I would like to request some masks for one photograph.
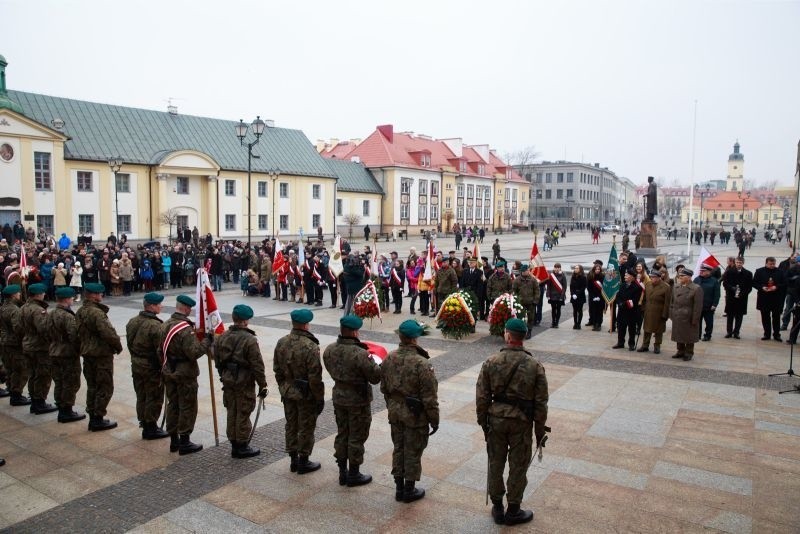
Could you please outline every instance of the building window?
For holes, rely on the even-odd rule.
[[[428,154],[421,154],[421,166],[426,167],[430,167],[431,163],[431,156]]]
[[[545,191],[545,199],[549,199],[548,200],[552,198],[552,190],[549,189]]]
[[[511,196],[511,189],[507,188],[505,190],[505,200],[508,201],[510,200]]]
[[[451,197],[449,196],[445,198],[445,207],[448,209],[452,208],[451,207]]]
[[[418,210],[418,217],[421,221],[427,218],[427,205],[419,205]]]
[[[35,189],[38,191],[52,191],[51,168],[51,157],[50,153],[44,152],[34,152]]]
[[[288,230],[289,226],[289,219],[288,215],[280,215],[280,229],[283,230]]]
[[[313,184],[312,187],[312,198],[315,199],[320,199],[321,195],[321,186],[318,184]],[[314,225],[315,229],[318,225]]]
[[[490,218],[490,209],[489,207],[485,207],[484,210],[484,218],[485,220],[489,220]]]
[[[545,182],[548,183],[552,183],[552,173],[546,173],[545,176]]]
[[[178,194],[189,195],[189,177],[177,177],[176,192]]]
[[[226,214],[225,217],[225,230],[228,231],[234,231],[236,228],[236,216],[233,214]]]
[[[568,199],[574,198],[573,197],[573,189],[567,189],[566,191],[566,195]]]
[[[409,178],[402,178],[401,181],[401,194],[410,194],[411,184],[412,184],[413,180]]]
[[[537,172],[535,176],[536,176],[536,183],[541,183],[543,174],[542,172]]]
[[[463,220],[464,218],[464,208],[462,207],[458,207],[457,210],[457,220]]]
[[[338,216],[342,216],[343,212],[343,200],[341,199],[337,199],[336,202],[336,215]]]
[[[485,173],[485,165],[483,164],[479,164],[478,167],[478,174],[480,175],[484,175]]]
[[[557,183],[563,183],[564,181],[564,173],[557,173]]]
[[[176,219],[176,223],[178,227],[183,228],[188,228],[188,215],[177,215]]]
[[[512,189],[512,201],[516,202],[518,197],[518,190],[516,189]]]
[[[130,193],[130,174],[126,173],[117,173],[116,178],[116,193]]]
[[[490,200],[491,196],[491,188],[489,187],[485,187],[484,190],[484,197],[486,200]]]
[[[470,221],[472,220],[473,216],[473,208],[471,207],[467,207],[466,210],[466,219]]]
[[[312,214],[312,228],[318,228],[321,224],[321,215],[319,214]]]
[[[283,182],[279,184],[279,194],[280,198],[288,198],[288,183]]]
[[[457,187],[457,197],[464,197],[464,185],[462,184],[458,184]]]
[[[430,195],[433,196],[438,196],[439,194],[439,182],[437,181],[432,181],[431,184],[430,191]]]
[[[92,192],[92,177],[93,173],[88,171],[77,171],[77,192]]]
[[[431,221],[439,220],[438,219],[438,206],[434,205],[433,204],[430,208],[430,217]]]
[[[474,198],[474,186],[472,185],[467,185],[467,198],[471,198],[470,199]]]
[[[268,216],[265,214],[259,214],[258,217],[258,229],[261,230],[266,230],[268,226]]]
[[[409,219],[409,215],[410,211],[409,204],[401,204],[400,209],[400,215],[401,219]]]
[[[362,203],[362,214],[365,218],[370,216],[370,201],[368,200],[363,200]]]
[[[258,181],[257,184],[257,193],[258,197],[265,198],[268,196],[268,192],[267,183],[266,181]]]
[[[117,215],[117,232],[121,234],[124,233],[131,233],[131,215]]]
[[[447,183],[446,186],[446,190],[452,190],[452,185],[451,183]],[[435,184],[437,187],[438,189],[438,183],[435,183]]]
[[[461,173],[463,173],[467,172],[467,164],[465,160],[461,160],[460,163],[459,169]]]
[[[427,180],[420,180],[419,185],[419,195],[427,195]]]
[[[37,228],[43,228],[46,233],[50,234],[54,234],[54,215],[37,215]]]
[[[574,179],[574,173],[570,172],[569,172],[567,173],[566,174],[568,183],[573,183]]]
[[[563,199],[563,191],[562,189],[558,189],[556,192],[556,198],[559,199]]]
[[[235,181],[233,180],[225,180],[225,195],[228,196],[235,196]]]
[[[94,214],[78,214],[78,230],[80,234],[94,234]]]

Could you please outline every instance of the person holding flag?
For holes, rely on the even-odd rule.
[[[535,318],[532,326],[538,326],[541,322],[543,301],[547,288],[547,282],[549,279],[549,275],[539,251],[536,241],[534,241],[530,255],[529,269],[532,271],[533,276],[537,279],[540,288],[538,300],[535,309]]]
[[[561,315],[561,309],[564,305],[566,300],[566,278],[561,269],[561,263],[555,263],[547,284],[547,295],[548,301],[551,306],[551,328],[558,328]]]

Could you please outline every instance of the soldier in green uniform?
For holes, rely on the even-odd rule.
[[[458,290],[458,276],[452,266],[450,258],[444,260],[439,269],[435,275],[435,289],[437,300],[437,308],[439,308],[450,294]]]
[[[31,373],[28,382],[28,389],[31,396],[30,414],[43,414],[57,411],[57,407],[46,402],[52,382],[49,348],[50,339],[47,312],[48,304],[44,300],[47,289],[45,285],[37,283],[28,287],[29,298],[20,311],[20,322],[23,334],[22,345],[23,351]]]
[[[49,316],[49,328],[51,336],[49,352],[52,362],[52,372],[55,402],[58,407],[58,422],[63,423],[75,422],[85,419],[85,414],[79,414],[73,410],[77,392],[80,387],[81,379],[80,344],[75,316],[75,312],[71,308],[75,294],[73,287],[64,286],[59,288],[54,292],[58,303]]]
[[[495,266],[495,270],[487,280],[487,286],[486,290],[487,294],[487,299],[490,309],[497,297],[512,290],[512,283],[510,277],[505,270],[506,264],[504,260],[499,260]]]
[[[90,417],[88,427],[89,431],[101,431],[117,428],[117,422],[106,419],[107,407],[113,394],[113,373],[114,355],[122,352],[123,348],[119,336],[107,316],[109,308],[102,303],[105,286],[99,283],[89,283],[84,285],[85,300],[76,313],[76,321],[81,344],[80,353],[83,357],[83,372],[87,383],[86,410]]]
[[[305,309],[296,309],[291,312],[292,330],[288,335],[281,338],[276,345],[273,362],[273,369],[284,406],[285,418],[285,434],[286,450],[291,457],[290,470],[299,474],[303,474],[318,470],[321,464],[308,460],[314,445],[314,433],[317,418],[324,408],[324,388],[318,339],[308,331],[309,324],[313,318],[313,313]]]
[[[163,321],[157,316],[162,310],[163,295],[155,292],[150,292],[144,295],[143,310],[126,324],[126,343],[131,356],[131,368],[133,384],[136,395],[136,407],[137,417],[142,428],[142,439],[151,440],[165,438],[170,435],[156,424],[161,413],[164,397],[164,387],[161,374],[161,361],[158,353],[161,337],[160,338]]]
[[[164,366],[162,372],[167,396],[166,427],[171,439],[169,451],[184,455],[202,451],[203,445],[191,442],[190,436],[193,431],[197,415],[197,399],[199,368],[197,360],[209,351],[213,340],[210,336],[199,342],[195,332],[194,323],[188,317],[196,303],[193,299],[185,295],[179,295],[176,300],[176,310],[161,327],[160,344],[159,349]]]
[[[22,351],[22,343],[20,319],[20,310],[22,305],[21,288],[18,284],[10,284],[3,289],[4,301],[0,310],[0,344],[7,372],[11,406],[23,406],[31,404],[30,399],[22,394],[23,390],[28,379],[29,373],[26,360]]]
[[[528,265],[524,264],[520,268],[520,275],[512,282],[512,291],[526,311],[527,327],[527,332],[524,339],[530,339],[532,336],[532,328],[535,321],[535,311],[536,305],[539,299],[540,290],[538,280],[530,273]]]
[[[346,315],[340,319],[340,334],[336,342],[327,347],[323,355],[325,367],[335,382],[332,397],[338,432],[334,442],[335,454],[339,468],[339,484],[351,487],[366,484],[372,481],[371,475],[360,474],[360,466],[363,462],[364,444],[369,435],[372,417],[371,406],[373,395],[371,384],[380,383],[381,372],[380,367],[369,355],[368,347],[360,342],[358,335],[363,323],[362,319],[354,315]]]
[[[214,353],[217,367],[223,387],[223,403],[227,410],[227,436],[232,446],[231,457],[236,458],[245,458],[260,455],[260,450],[249,445],[252,428],[250,417],[256,405],[256,383],[259,387],[258,397],[262,399],[266,398],[267,388],[264,363],[255,332],[248,328],[248,322],[254,315],[251,307],[240,304],[234,306],[232,315],[234,324],[216,340]]]
[[[488,492],[493,503],[492,516],[497,524],[513,525],[530,521],[533,517],[533,512],[519,508],[527,482],[526,474],[532,458],[532,433],[535,433],[537,447],[545,435],[545,424],[547,419],[548,387],[544,368],[523,346],[523,339],[527,332],[527,326],[521,319],[513,318],[507,321],[505,327],[505,348],[489,357],[481,369],[476,387],[476,409],[478,424],[483,428],[489,457]],[[509,468],[507,492],[502,480],[507,456]],[[504,512],[502,496],[507,493],[508,509]]]
[[[436,432],[439,426],[438,385],[432,365],[428,361],[429,355],[416,341],[423,333],[423,327],[414,320],[405,320],[398,329],[400,341],[398,349],[390,353],[381,365],[382,378],[381,389],[386,401],[393,445],[392,470],[396,486],[396,500],[409,503],[424,497],[426,491],[415,487],[415,482],[421,479],[421,456],[427,445],[429,436]]]

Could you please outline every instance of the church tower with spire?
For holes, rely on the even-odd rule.
[[[728,159],[728,167],[726,185],[726,191],[732,191],[734,192],[743,191],[744,172],[744,157],[740,150],[740,145],[737,139],[734,145],[733,150]]]

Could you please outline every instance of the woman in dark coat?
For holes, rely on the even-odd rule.
[[[573,309],[573,316],[574,324],[573,329],[581,329],[581,324],[583,316],[583,307],[586,301],[587,279],[581,265],[574,265],[570,285],[571,302]]]
[[[547,283],[547,297],[551,307],[551,317],[552,319],[551,328],[558,328],[561,315],[561,307],[565,304],[567,287],[566,278],[561,269],[561,263],[555,263],[550,278]],[[558,281],[560,288],[556,286],[554,279]]]
[[[587,285],[589,304],[589,322],[587,326],[591,325],[593,331],[600,331],[602,323],[605,306],[605,302],[602,295],[602,287],[604,276],[602,265],[596,263],[590,272],[587,276]]]

